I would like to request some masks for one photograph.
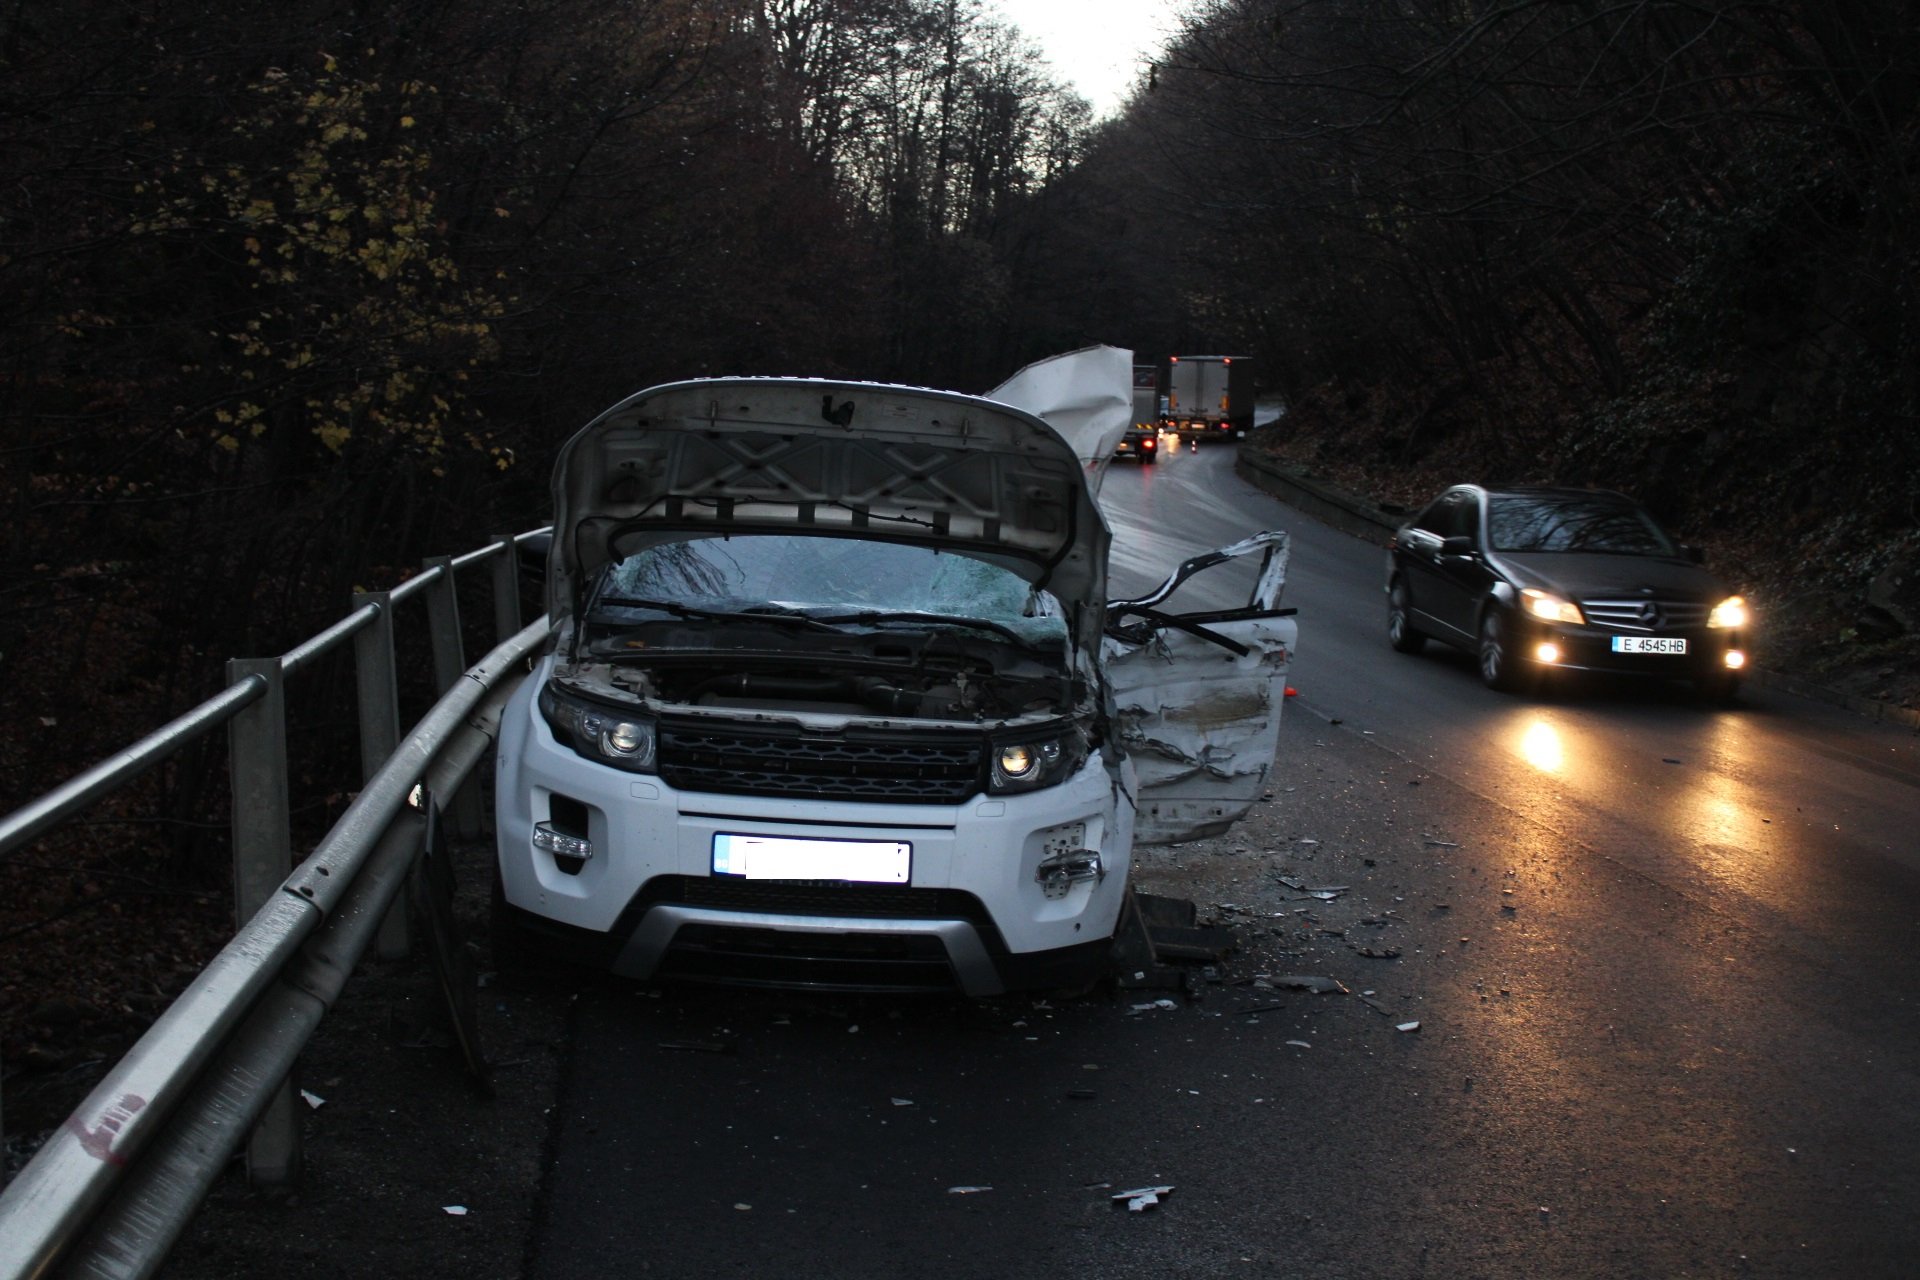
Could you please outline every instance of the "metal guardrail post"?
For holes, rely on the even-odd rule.
[[[362,782],[373,778],[400,742],[400,713],[391,592],[354,592],[354,609],[369,605],[375,609],[375,622],[354,636],[354,650]],[[404,892],[383,920],[376,943],[376,952],[382,959],[397,959],[407,955],[410,947],[408,904]]]
[[[502,643],[517,633],[523,625],[519,586],[519,571],[517,542],[513,534],[494,534],[490,542],[498,550],[491,566],[493,581],[493,604],[495,623],[495,643]]]
[[[242,928],[278,890],[292,868],[292,852],[284,688],[281,659],[230,659],[227,673],[230,684],[258,676],[268,681],[264,695],[229,722],[229,738],[236,929]],[[282,1082],[247,1144],[249,1177],[258,1184],[281,1185],[296,1177],[299,1163],[299,1129],[291,1078]]]
[[[423,566],[427,572],[439,571],[426,592],[426,597],[436,692],[444,695],[462,676],[465,669],[456,590],[455,572],[451,557],[436,556],[425,559]],[[481,832],[481,812],[477,788],[470,782],[453,795],[446,811],[454,832],[459,836],[472,838]]]

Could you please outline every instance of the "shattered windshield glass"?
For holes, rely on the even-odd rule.
[[[989,623],[1031,645],[1062,641],[1067,633],[1059,602],[1010,571],[968,557],[921,546],[848,538],[784,535],[747,535],[692,539],[653,546],[610,565],[599,579],[591,609],[596,615],[662,612],[682,615],[784,615],[842,621],[874,626],[906,622],[938,625],[941,618]]]
[[[1490,498],[1488,516],[1490,542],[1493,550],[1512,552],[1573,552],[1673,556],[1677,553],[1667,536],[1642,509],[1625,502],[1600,498],[1495,495]]]

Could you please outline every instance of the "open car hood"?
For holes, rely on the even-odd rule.
[[[731,378],[670,383],[638,393],[599,415],[561,448],[554,474],[554,536],[549,557],[548,606],[554,616],[571,616],[600,569],[645,547],[690,536],[782,532],[892,540],[939,548],[1002,566],[1056,595],[1074,614],[1103,607],[1109,537],[1073,448],[1044,422],[1021,408],[955,393],[882,384],[775,378]]]

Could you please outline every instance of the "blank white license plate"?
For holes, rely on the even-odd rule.
[[[1679,638],[1615,636],[1611,638],[1612,652],[1635,654],[1675,654],[1684,655],[1687,651],[1687,639]]]
[[[911,845],[905,842],[800,838],[720,833],[713,837],[712,868],[714,874],[773,880],[840,880],[894,884],[909,884]]]

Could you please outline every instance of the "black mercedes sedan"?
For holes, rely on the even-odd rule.
[[[1483,682],[1498,690],[1523,689],[1556,671],[1579,670],[1690,680],[1709,698],[1723,700],[1735,694],[1748,659],[1749,608],[1703,565],[1698,551],[1678,545],[1644,508],[1617,492],[1556,488],[1496,489],[1461,484],[1443,492],[1393,536],[1388,555],[1388,642],[1402,653],[1418,653],[1430,638],[1473,653]]]

